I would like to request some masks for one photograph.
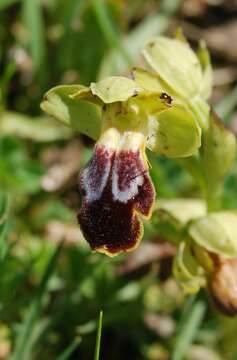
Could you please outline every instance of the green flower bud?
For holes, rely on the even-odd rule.
[[[152,220],[153,226],[156,228],[157,232],[173,243],[178,245],[187,235],[186,232],[187,224],[194,219],[200,218],[206,214],[206,208],[205,204],[202,200],[194,199],[183,199],[159,199],[156,206]]]
[[[192,220],[199,218],[206,214],[206,207],[204,201],[197,199],[184,199],[178,198],[180,199],[160,199],[157,205],[157,210],[160,211],[166,212],[170,217],[172,219],[180,225],[178,226],[186,226],[186,224]]]
[[[202,69],[198,58],[188,44],[177,39],[172,39],[162,36],[153,39],[148,43],[143,51],[143,54],[150,67],[155,71],[164,82],[168,84],[179,97],[187,99],[200,93],[202,78]]]
[[[237,228],[237,211],[222,211],[224,212],[212,213],[205,216],[195,220],[191,223],[189,227],[188,232],[190,236],[197,244],[211,252],[215,253],[227,258],[233,258],[237,256],[237,244],[236,240]]]
[[[206,100],[210,97],[212,88],[212,71],[209,54],[203,41],[200,44],[197,56],[192,50],[183,35],[179,32],[175,39],[171,39],[163,36],[156,37],[148,43],[143,51],[144,56],[146,61],[155,74],[150,73],[139,70],[134,70],[134,76],[135,80],[140,86],[152,88],[159,88],[168,93],[174,98],[176,102],[181,104],[190,109],[193,114],[196,118],[201,128],[206,129],[208,126],[208,117],[210,108]]]

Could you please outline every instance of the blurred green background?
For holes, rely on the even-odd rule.
[[[43,95],[49,88],[62,83],[81,83],[85,85],[109,75],[127,74],[133,65],[141,65],[140,50],[151,37],[160,33],[171,34],[178,25],[195,48],[200,38],[205,38],[212,57],[214,69],[214,87],[212,103],[227,125],[237,134],[237,2],[233,0],[106,0],[0,0],[0,292],[0,359],[22,360],[33,359],[94,359],[97,325],[100,310],[104,311],[101,344],[101,359],[194,360],[237,360],[237,320],[224,317],[217,313],[205,292],[186,298],[172,276],[171,264],[175,249],[164,240],[150,223],[145,224],[145,236],[139,249],[132,254],[111,259],[99,254],[91,253],[76,224],[76,213],[80,205],[77,181],[78,171],[90,158],[93,143],[42,114],[39,106]],[[179,164],[161,157],[150,156],[153,180],[159,197],[200,196],[199,191],[190,176],[180,168]],[[237,207],[237,162],[225,183],[224,208]]]

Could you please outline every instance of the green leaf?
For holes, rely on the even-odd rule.
[[[237,211],[224,211],[220,212],[212,213],[194,221],[194,222],[190,224],[188,231],[189,234],[195,242],[209,251],[216,253],[224,257],[229,258],[233,258],[237,256],[237,244],[236,240],[237,228]]]
[[[18,139],[11,137],[6,136],[0,138],[0,178],[1,188],[6,190],[7,189],[11,190],[13,193],[24,194],[37,192],[41,188],[40,184],[43,173],[43,167],[39,160],[33,159],[28,156],[26,147],[23,142]]]
[[[62,125],[57,122],[45,117],[38,117],[32,118],[26,115],[14,112],[4,112],[0,120],[0,130],[2,134],[13,135],[21,138],[30,139],[36,141],[44,142],[65,139],[69,138],[72,134],[71,130],[67,127]]]
[[[125,77],[113,76],[100,81],[96,83],[91,83],[91,90],[93,94],[94,95],[98,96],[104,103],[110,103],[129,100],[128,99],[131,97],[136,94],[136,83],[132,80],[128,78]]]
[[[95,140],[99,137],[101,129],[101,109],[95,104],[85,100],[73,99],[72,95],[77,93],[83,90],[84,92],[85,87],[78,85],[63,85],[50,89],[45,95],[44,100],[41,104],[42,110],[69,126],[74,130],[78,131],[90,137]]]
[[[154,146],[152,150],[161,154],[172,158],[179,157],[186,157],[194,154],[201,145],[201,130],[195,118],[191,112],[180,106],[174,105],[173,107],[157,116],[157,129],[154,130],[154,136],[155,142]]]
[[[143,54],[148,64],[162,79],[166,83],[172,88],[174,92],[182,98],[189,98],[197,95],[200,91],[202,80],[202,75],[200,63],[196,55],[189,46],[188,44],[176,39],[171,39],[163,36],[159,36],[149,41],[144,50],[143,49]]]

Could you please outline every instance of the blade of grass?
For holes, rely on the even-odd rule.
[[[60,11],[60,21],[63,27],[64,31],[63,35],[59,43],[59,48],[57,57],[57,61],[59,62],[60,67],[65,68],[70,67],[71,62],[70,55],[70,45],[72,41],[74,32],[72,26],[71,26],[75,19],[81,19],[81,14],[87,0],[72,0],[64,3],[64,7],[63,11]]]
[[[185,354],[188,348],[193,341],[200,325],[203,319],[206,307],[205,303],[199,301],[194,303],[192,307],[185,317],[186,321],[184,322],[183,318],[181,318],[182,322],[182,326],[178,326],[179,329],[174,348],[172,353],[171,360],[180,360],[184,359]]]
[[[8,233],[9,235],[10,227],[10,222],[8,221],[7,220],[4,224],[0,225],[0,263],[3,262],[7,254],[9,247],[9,246],[6,240]]]
[[[69,359],[70,355],[74,352],[80,343],[81,342],[81,338],[76,338],[63,352],[62,354],[58,356],[56,360],[65,360]]]
[[[7,193],[0,193],[0,262],[2,262],[5,258],[9,246],[5,240],[9,232],[10,228],[10,223],[8,220],[9,199],[8,194]]]
[[[96,343],[94,356],[94,360],[99,360],[100,354],[101,335],[102,331],[103,314],[103,311],[100,311],[98,323],[97,334],[96,339]]]
[[[61,242],[52,255],[48,263],[43,275],[40,283],[38,289],[37,293],[26,316],[20,332],[16,341],[15,349],[10,359],[13,360],[19,360],[31,358],[30,355],[32,344],[30,340],[31,332],[32,334],[42,308],[42,300],[44,295],[46,291],[48,282],[53,272],[59,255],[63,244]]]
[[[181,316],[177,325],[177,333],[179,333],[179,332],[187,321],[187,320],[189,317],[190,312],[191,312],[193,307],[196,300],[196,294],[192,295],[194,296],[189,296],[182,310]]]
[[[121,41],[119,36],[116,32],[114,28],[112,20],[111,20],[105,3],[104,0],[93,0],[92,2],[92,6],[96,16],[102,32],[106,41],[111,48],[117,48],[123,57],[126,63],[130,66],[132,65],[132,60],[128,53],[124,47],[122,41]]]
[[[45,70],[45,45],[44,30],[44,26],[42,14],[42,9],[39,0],[23,0],[23,5],[22,9],[23,13],[23,21],[30,37],[30,41],[29,44],[30,48],[30,52],[33,62],[35,72],[40,71],[41,77]]]
[[[9,199],[8,194],[4,193],[0,193],[0,225],[4,223],[7,217],[8,210],[9,206]]]
[[[75,16],[79,17],[80,13],[85,2],[85,0],[73,0],[66,2],[64,12],[61,13],[61,17],[62,17],[61,21],[65,28],[64,31],[67,31],[70,27]]]

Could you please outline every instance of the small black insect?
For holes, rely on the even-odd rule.
[[[166,100],[168,104],[171,104],[172,102],[172,97],[166,93],[164,92],[160,95],[160,99],[165,100]]]

